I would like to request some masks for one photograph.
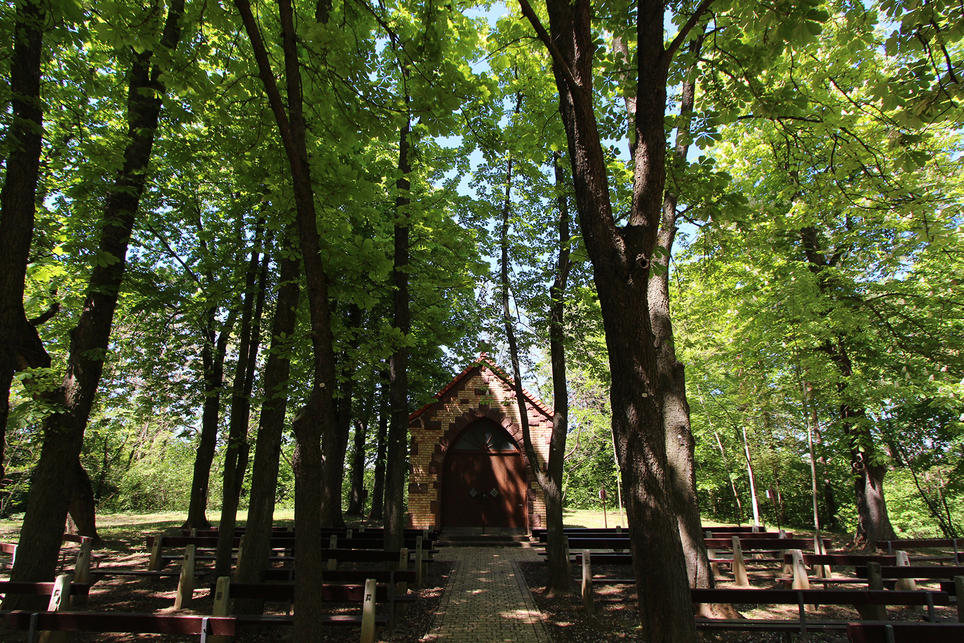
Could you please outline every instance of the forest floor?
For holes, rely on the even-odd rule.
[[[612,585],[597,588],[596,614],[586,614],[578,594],[578,570],[574,564],[573,593],[567,596],[550,598],[544,592],[547,576],[545,563],[522,563],[526,582],[555,643],[605,643],[642,641],[635,592],[631,586]],[[149,555],[145,537],[155,533],[178,534],[183,516],[170,514],[147,516],[109,516],[99,519],[99,532],[104,542],[94,555],[95,566],[146,569]],[[159,579],[114,577],[96,583],[92,588],[86,609],[96,611],[172,613],[177,581],[176,577]],[[419,598],[399,619],[395,634],[381,639],[404,643],[417,643],[430,631],[451,567],[448,563],[437,562],[432,565],[418,594]],[[90,634],[73,637],[78,643],[144,641],[182,643],[183,637],[160,635]],[[792,619],[797,617],[796,606],[770,606],[738,605],[741,616],[754,619]],[[760,634],[726,633],[706,636],[705,640],[725,643],[783,641],[782,634]],[[272,630],[246,630],[238,640],[259,643],[290,640],[290,627],[277,627]],[[822,606],[816,610],[808,610],[808,618],[821,619],[858,620],[857,612],[843,607]],[[319,633],[319,640],[335,643],[357,641],[358,629],[350,627],[333,627]],[[212,606],[211,593],[206,585],[195,590],[193,603],[183,613],[210,614]],[[927,614],[921,610],[888,608],[890,618],[896,620],[924,620]],[[773,569],[751,573],[751,583],[759,587],[775,586]],[[16,542],[17,524],[4,520],[0,525],[0,542]],[[815,643],[843,643],[847,639],[844,633],[828,634],[810,633],[810,640]],[[26,642],[26,633],[0,632],[0,642]],[[65,544],[61,565],[69,570],[73,563],[71,544]],[[627,569],[597,567],[595,571],[612,576],[625,576]],[[567,516],[567,522],[593,527],[594,518]],[[939,620],[957,620],[953,608],[938,608]],[[358,611],[357,606],[332,605],[333,613]],[[268,604],[269,613],[285,613],[287,604]],[[843,550],[849,544],[839,536],[832,546]]]

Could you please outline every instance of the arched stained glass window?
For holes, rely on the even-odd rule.
[[[462,432],[455,444],[450,448],[457,451],[509,452],[518,452],[517,447],[505,431],[501,427],[489,422],[481,421],[473,424]]]

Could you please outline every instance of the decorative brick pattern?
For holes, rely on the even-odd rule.
[[[505,429],[515,442],[526,464],[527,524],[529,529],[545,525],[545,506],[544,495],[534,476],[532,466],[524,452],[521,425],[512,380],[483,355],[457,377],[437,395],[436,401],[413,413],[409,419],[411,442],[410,459],[409,526],[420,528],[441,528],[440,508],[443,465],[448,447],[456,440],[463,429],[478,419],[487,418]],[[552,412],[545,404],[524,391],[531,436],[539,466],[544,470],[548,457],[548,448],[552,427]]]

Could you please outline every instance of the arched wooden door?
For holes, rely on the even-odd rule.
[[[447,451],[442,478],[442,528],[479,528],[483,530],[526,529],[525,468],[521,453],[512,439],[504,429],[490,420],[482,419],[466,428]]]

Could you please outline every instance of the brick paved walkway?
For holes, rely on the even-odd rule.
[[[453,562],[453,569],[446,585],[435,621],[424,643],[551,643],[551,639],[534,604],[519,567],[518,562],[541,560],[534,549],[509,547],[444,547],[435,558]]]

